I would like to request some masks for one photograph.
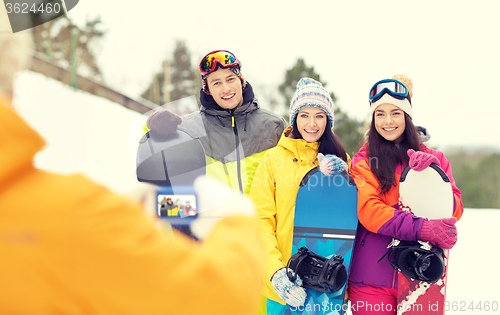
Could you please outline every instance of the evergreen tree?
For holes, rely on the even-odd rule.
[[[167,98],[166,102],[168,102],[169,95],[166,98],[165,92],[169,93],[164,86],[165,78],[165,71],[163,70],[154,74],[150,84],[146,89],[141,95],[141,97],[159,106],[165,103],[165,99]]]
[[[358,151],[361,145],[363,122],[351,118],[338,107],[336,103],[337,99],[333,92],[329,92],[334,105],[335,121],[334,131],[341,140],[348,154],[352,156]],[[288,114],[291,100],[296,90],[296,86],[299,80],[304,77],[308,77],[320,82],[321,82],[326,89],[326,83],[322,82],[319,74],[315,72],[314,67],[308,67],[302,58],[299,58],[294,66],[290,69],[286,71],[284,82],[277,88],[285,100],[286,112],[285,119],[289,120]]]
[[[500,208],[500,154],[492,154],[482,159],[479,164],[475,172],[478,179],[477,184],[485,194],[485,198],[482,202],[481,207],[490,208]]]
[[[340,107],[336,107],[334,113],[335,124],[334,129],[335,134],[340,138],[343,145],[346,151],[352,158],[359,150],[362,145],[363,139],[363,127],[364,123],[355,119],[349,117],[346,113],[341,111]]]
[[[462,149],[458,150],[449,150],[446,155],[453,169],[453,176],[456,182],[457,187],[461,190],[462,196],[462,200],[464,207],[473,208],[500,208],[500,196],[498,193],[500,190],[500,154],[491,152],[487,150],[469,150]]]
[[[191,55],[184,41],[177,41],[172,58],[163,60],[160,71],[154,74],[151,83],[141,95],[144,98],[158,105],[162,105],[190,96],[195,95],[199,98],[199,90],[201,87],[201,80],[194,69],[191,64]],[[183,115],[197,110],[196,106],[191,107],[187,106],[177,107],[172,104],[168,109],[179,115]]]
[[[195,81],[197,77],[191,63],[191,55],[184,41],[177,41],[173,56],[173,61],[171,64],[171,81],[172,87],[171,96],[171,100],[177,100],[195,94]]]
[[[296,63],[291,69],[287,70],[285,76],[285,80],[278,88],[279,92],[283,97],[286,110],[287,113],[284,118],[289,120],[288,113],[291,100],[296,90],[296,86],[300,79],[304,77],[308,77],[320,82],[320,75],[315,72],[314,67],[308,67],[302,58],[299,58]],[[333,96],[333,94],[330,95]]]
[[[101,21],[100,15],[92,19],[87,19],[85,26],[81,28],[72,23],[69,19],[62,17],[40,25],[32,29],[34,38],[35,50],[42,53],[50,58],[54,62],[66,68],[73,66],[77,67],[77,73],[85,76],[99,82],[103,82],[102,73],[97,63],[96,54],[94,50],[99,39],[103,38],[105,32],[100,29]],[[73,56],[73,52],[76,52],[74,65],[72,64]]]

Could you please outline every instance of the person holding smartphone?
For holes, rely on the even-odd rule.
[[[173,237],[163,234],[146,215],[140,204],[118,195],[80,175],[62,175],[38,169],[33,164],[34,157],[45,145],[44,139],[21,118],[12,105],[14,76],[29,63],[32,41],[30,32],[12,34],[6,10],[0,10],[0,165],[0,262],[0,314],[235,314],[233,313],[254,315],[260,303],[261,276],[263,268],[263,251],[256,219],[252,217],[253,206],[246,196],[238,195],[219,206],[219,192],[227,186],[205,177],[194,183],[199,203],[213,214],[212,230],[197,235],[205,241],[197,244],[182,237]],[[40,100],[40,106],[52,100]]]

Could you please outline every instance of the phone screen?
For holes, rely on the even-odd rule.
[[[170,186],[162,187],[160,186],[157,192],[156,205],[156,212],[158,217],[168,220],[172,226],[183,226],[188,225],[198,216],[198,208],[196,195],[192,186]]]

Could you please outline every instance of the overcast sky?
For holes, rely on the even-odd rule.
[[[109,85],[131,95],[138,95],[149,83],[154,72],[159,71],[161,62],[172,55],[176,40],[185,40],[192,54],[193,64],[197,64],[203,55],[212,50],[225,49],[232,51],[243,63],[242,72],[255,88],[257,97],[283,82],[285,73],[300,56],[319,73],[327,88],[336,94],[341,109],[357,119],[368,119],[369,111],[367,97],[369,88],[377,81],[402,72],[409,75],[414,81],[414,123],[428,128],[432,136],[430,144],[441,148],[454,145],[480,145],[500,147],[500,140],[497,135],[500,113],[500,60],[500,46],[498,42],[500,30],[500,1],[344,1],[207,1],[188,1],[126,0],[118,1],[82,0],[68,15],[79,25],[83,25],[85,18],[100,15],[107,32],[99,50],[99,63]]]

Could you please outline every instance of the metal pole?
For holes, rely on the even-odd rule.
[[[78,39],[77,34],[78,33],[75,25],[72,25],[71,30],[71,85],[76,91],[77,87],[77,71],[76,56],[77,44],[78,46],[77,39]]]
[[[68,12],[65,4],[65,0],[61,0],[62,5],[64,12],[67,18],[67,12]]]
[[[171,81],[170,68],[170,62],[167,58],[164,63],[164,78],[163,95],[163,99],[161,105],[165,104],[170,103],[170,87]]]
[[[65,2],[65,0],[61,0],[61,2],[65,15],[69,22],[71,26],[70,33],[71,31],[71,85],[76,91],[77,87],[77,73],[76,56],[76,52],[78,44],[77,39],[78,39],[77,34],[78,33],[76,27],[71,21],[68,15],[66,14],[68,13],[67,8]]]

